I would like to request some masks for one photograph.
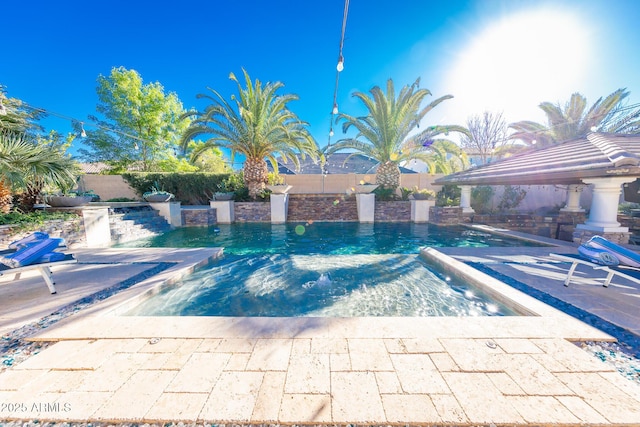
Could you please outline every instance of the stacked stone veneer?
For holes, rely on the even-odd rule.
[[[581,212],[561,212],[557,215],[543,215],[521,214],[495,215],[475,214],[471,215],[471,223],[489,225],[498,228],[503,228],[514,231],[518,231],[530,234],[535,235],[569,241],[574,240],[574,232],[576,225],[586,221],[586,215]]]
[[[429,215],[429,222],[431,222],[440,225],[454,225],[459,224],[464,222],[462,211],[462,207],[440,207],[434,206],[430,208]]]
[[[586,215],[582,212],[561,212],[555,215],[507,214],[464,214],[461,207],[431,207],[429,221],[439,225],[454,225],[464,223],[488,225],[493,227],[506,229],[540,236],[568,241],[575,241],[574,231],[577,225],[586,222]]]
[[[65,239],[65,243],[69,248],[86,246],[86,241],[84,229],[84,222],[82,217],[78,217],[68,221],[56,220],[45,222],[42,226],[38,227],[37,231],[45,232],[51,237],[60,237]],[[11,242],[27,236],[34,231],[23,231],[17,226],[6,225],[0,227],[0,246],[5,247]]]
[[[234,210],[235,222],[270,222],[271,215],[270,211],[271,207],[269,202],[234,202]]]
[[[592,236],[597,235],[602,236],[611,242],[619,244],[628,244],[631,233],[625,232],[604,232],[588,230],[580,229],[576,229],[573,234],[573,242],[579,244],[586,243]]]
[[[407,200],[408,201],[376,201],[375,208],[375,213],[374,220],[377,222],[390,222],[388,221],[406,222],[411,221],[411,202]]]
[[[287,218],[287,222],[312,221],[358,221],[358,215],[355,195],[289,195]],[[411,221],[411,206],[409,201],[376,201],[375,210],[375,221]],[[234,208],[235,222],[269,222],[271,218],[269,203],[259,202],[234,202]]]
[[[211,208],[207,206],[203,206],[201,207],[191,207],[187,209],[183,208],[181,209],[182,225],[185,226],[211,226],[216,224],[217,220],[216,209]]]
[[[321,195],[317,196],[311,195],[290,195],[288,209],[287,222],[305,221],[358,221],[357,209],[355,196],[350,196],[337,194],[335,195]]]

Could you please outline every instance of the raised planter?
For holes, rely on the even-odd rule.
[[[293,187],[290,185],[268,185],[266,186],[272,193],[277,194],[286,194]]]
[[[412,194],[413,199],[418,200],[434,200],[434,195],[432,194],[427,194],[416,192]]]
[[[215,192],[213,198],[213,200],[218,201],[228,201],[233,199],[236,193],[232,192]]]
[[[421,223],[428,222],[429,220],[430,209],[435,206],[435,200],[421,199],[415,199],[411,201],[411,222]]]
[[[152,203],[157,203],[168,202],[173,198],[173,194],[153,193],[155,194],[151,194],[144,196],[145,201]]]
[[[69,196],[46,196],[46,202],[49,206],[54,207],[76,207],[85,205],[90,202],[94,198],[91,196],[75,196],[77,197]]]
[[[354,188],[356,193],[361,194],[365,194],[370,193],[375,190],[378,186],[377,184],[364,184],[360,185],[356,185]]]

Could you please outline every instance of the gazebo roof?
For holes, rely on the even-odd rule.
[[[560,184],[580,184],[583,178],[590,178],[620,176],[631,176],[640,177],[640,135],[591,133],[584,137],[536,150],[530,151],[468,170],[445,176],[435,180],[434,184],[481,185],[537,185]]]

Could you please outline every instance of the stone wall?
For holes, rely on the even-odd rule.
[[[376,179],[375,174],[331,174],[327,175],[317,174],[302,174],[282,175],[287,185],[293,185],[289,194],[301,194],[313,196],[317,194],[326,196],[336,194],[344,195],[353,191],[353,187],[361,183],[374,183]],[[116,198],[124,197],[139,201],[141,198],[120,175],[105,175],[85,174],[80,177],[78,184],[79,190],[86,191],[92,190],[104,201]],[[441,187],[432,183],[443,174],[411,173],[409,174],[401,174],[400,181],[400,186],[410,188],[414,187],[431,189],[437,192]]]
[[[307,221],[311,220],[316,221],[358,221],[357,209],[355,196],[347,196],[339,194],[333,195],[319,195],[315,196],[309,195],[290,195],[288,209],[287,218],[287,222]]]
[[[216,224],[217,220],[216,209],[213,209],[207,206],[195,208],[187,208],[183,207],[181,210],[182,224],[184,226],[212,226]]]
[[[510,214],[496,215],[487,215],[475,214],[471,215],[471,223],[476,224],[482,224],[505,229],[551,238],[567,241],[573,241],[573,235],[576,225],[585,222],[586,218],[585,214],[580,212],[561,212],[557,215]]]
[[[375,214],[374,218],[376,222],[387,222],[391,221],[402,222],[407,222],[411,221],[411,201],[376,201],[375,208]]]
[[[82,217],[78,217],[70,221],[55,220],[46,222],[35,230],[29,231],[21,231],[19,226],[0,226],[0,247],[7,247],[11,242],[25,237],[35,231],[39,231],[47,233],[51,237],[60,237],[65,239],[66,246],[70,248],[86,246],[86,239],[84,229],[84,223]]]
[[[347,196],[339,195],[289,195],[287,218],[287,222],[318,221],[358,221],[357,205],[355,196]],[[409,201],[376,201],[375,210],[375,221],[411,221],[411,207]],[[236,202],[234,213],[236,222],[270,222],[270,203],[258,202]]]
[[[234,214],[236,222],[270,222],[271,214],[270,210],[271,208],[269,202],[234,202]]]
[[[576,229],[573,234],[573,242],[577,244],[581,244],[586,242],[595,235],[601,236],[605,238],[611,242],[624,245],[629,243],[631,233],[627,232],[598,232],[590,230]]]
[[[430,208],[429,215],[429,221],[438,225],[455,225],[459,224],[463,222],[462,209],[461,207],[439,207],[435,206]]]

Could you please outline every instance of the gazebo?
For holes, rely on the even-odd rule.
[[[464,213],[473,213],[470,203],[472,187],[482,185],[568,185],[566,204],[563,210],[569,212],[581,212],[579,202],[581,192],[586,185],[592,185],[593,196],[588,219],[582,224],[577,225],[573,240],[581,242],[596,234],[605,236],[621,243],[627,243],[629,236],[628,228],[623,226],[616,220],[622,185],[636,181],[640,176],[640,135],[590,133],[585,137],[527,152],[461,172],[445,176],[436,180],[435,184],[454,184],[459,186],[462,191],[460,203]]]

